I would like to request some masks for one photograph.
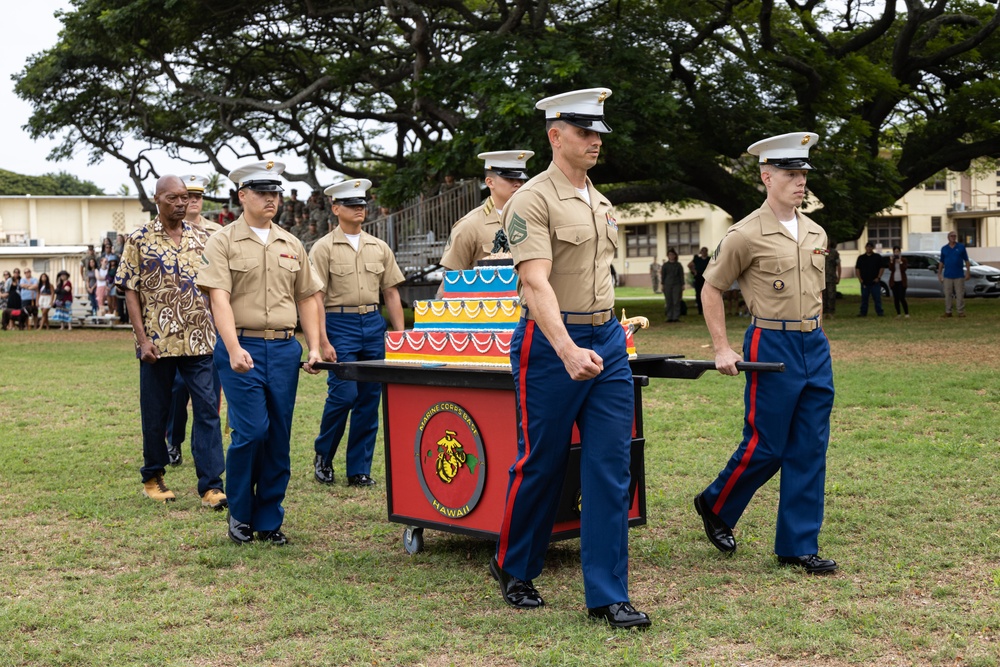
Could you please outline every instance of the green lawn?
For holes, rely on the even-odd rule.
[[[941,300],[911,300],[912,319],[856,318],[857,296],[847,295],[826,327],[833,349],[837,392],[828,462],[826,512],[820,552],[842,564],[834,576],[812,577],[776,566],[772,550],[778,483],[773,479],[756,497],[736,530],[740,548],[726,559],[707,542],[690,500],[718,473],[739,440],[744,380],[708,373],[697,381],[655,380],[644,390],[648,524],[631,530],[630,580],[633,602],[655,621],[649,633],[624,634],[586,621],[577,539],[552,544],[544,573],[535,582],[549,605],[533,613],[507,609],[486,569],[492,543],[428,529],[423,553],[409,557],[401,546],[402,526],[387,522],[382,451],[376,450],[374,490],[322,487],[311,480],[312,445],[325,396],[325,378],[301,375],[292,442],[293,475],[286,503],[289,547],[235,547],[225,538],[225,515],[200,508],[191,456],[166,477],[179,500],[164,507],[141,497],[137,366],[127,331],[0,332],[0,665],[560,665],[951,665],[1000,666],[1000,496],[1000,381],[1000,300],[969,300],[967,319],[943,320]],[[708,335],[697,314],[669,327],[662,323],[662,298],[620,289],[628,315],[646,315],[654,324],[636,337],[640,352],[668,352],[711,359]],[[730,340],[739,342],[746,319],[730,320]],[[333,464],[343,480],[343,454]]]

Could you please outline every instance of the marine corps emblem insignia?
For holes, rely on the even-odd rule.
[[[473,510],[481,498],[485,482],[485,454],[479,428],[468,412],[460,406],[451,402],[440,402],[431,406],[420,420],[415,439],[416,474],[426,498],[433,508],[443,516],[454,519],[462,518]]]

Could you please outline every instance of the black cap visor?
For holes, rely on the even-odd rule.
[[[332,203],[337,205],[348,206],[367,206],[367,199],[363,197],[347,197],[349,198],[338,199],[334,199]]]
[[[811,170],[813,168],[807,158],[766,158],[760,163],[770,165],[780,169],[793,170]]]
[[[528,174],[524,171],[519,169],[503,168],[491,167],[493,168],[487,168],[487,171],[491,171],[503,178],[515,180],[528,180],[529,178]]]
[[[276,192],[280,193],[284,192],[280,181],[272,180],[256,180],[254,181],[245,181],[241,184],[239,189],[248,189],[261,192]]]
[[[611,133],[612,129],[604,122],[603,116],[591,115],[568,112],[559,112],[557,116],[554,120],[560,120],[581,128],[595,131],[601,133]]]

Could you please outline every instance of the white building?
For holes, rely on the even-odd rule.
[[[1000,170],[975,174],[946,171],[898,200],[893,208],[873,217],[858,240],[839,244],[844,277],[852,276],[855,259],[868,240],[873,240],[878,252],[889,251],[895,244],[905,250],[937,249],[946,243],[946,233],[955,229],[974,260],[1000,268]],[[674,248],[685,266],[701,246],[713,251],[734,220],[725,212],[706,203],[673,209],[660,205],[639,205],[618,212],[619,232],[619,250],[614,264],[622,285],[650,286],[649,266],[655,259],[662,263],[669,248]],[[914,247],[919,242],[923,247]]]
[[[30,267],[36,276],[46,272],[54,282],[56,273],[63,268],[69,272],[77,294],[81,291],[79,266],[89,244],[93,244],[99,252],[101,241],[105,238],[115,239],[118,234],[127,234],[148,222],[152,218],[142,207],[137,197],[108,196],[0,196],[0,270],[24,269]]]

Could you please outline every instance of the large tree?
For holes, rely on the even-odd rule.
[[[147,151],[162,148],[225,173],[241,158],[296,153],[308,168],[288,176],[316,187],[318,169],[374,178],[384,201],[399,200],[444,173],[477,174],[476,152],[516,146],[548,152],[533,103],[542,95],[603,84],[615,90],[605,109],[614,133],[606,137],[605,157],[593,175],[616,203],[707,201],[738,218],[759,204],[758,178],[744,148],[759,138],[787,131],[813,130],[823,137],[813,156],[819,170],[810,185],[822,206],[814,215],[838,240],[856,239],[870,217],[943,168],[963,170],[978,156],[1000,156],[999,7],[973,0],[837,0],[701,0],[613,0],[388,0],[335,4],[312,0],[75,0],[57,46],[32,58],[17,79],[17,93],[35,106],[29,126],[35,136],[61,136],[57,158],[86,145],[95,159],[117,158],[127,164],[136,183],[157,172]],[[129,140],[139,140],[141,149],[128,152]]]

